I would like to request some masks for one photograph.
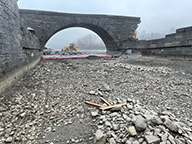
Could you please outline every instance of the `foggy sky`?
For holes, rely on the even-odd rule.
[[[149,33],[152,32],[164,33],[168,33],[171,28],[179,28],[188,26],[192,26],[192,20],[191,16],[192,12],[192,0],[31,0],[33,1],[27,0],[19,0],[18,2],[19,8],[24,9],[31,9],[53,11],[70,13],[95,14],[108,14],[113,15],[132,16],[141,17],[141,22],[138,27],[137,31],[140,32],[144,30]],[[50,40],[48,45],[56,47],[60,47],[59,43],[63,42],[62,46],[63,45],[68,45],[68,43],[73,41],[90,33],[91,31],[87,30],[83,30],[78,28],[76,29],[72,29],[64,30],[56,35]]]

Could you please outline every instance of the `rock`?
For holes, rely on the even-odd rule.
[[[0,107],[0,112],[7,110],[6,109],[5,107],[1,106]]]
[[[151,123],[155,125],[159,125],[163,124],[163,121],[157,116],[153,117],[150,121]]]
[[[135,126],[138,131],[144,131],[145,130],[147,126],[146,119],[145,119],[140,115],[138,116],[136,116],[134,121],[133,122]]]
[[[91,95],[95,95],[96,94],[95,91],[90,91],[89,94]]]
[[[160,140],[160,138],[156,136],[152,135],[147,135],[145,136],[145,140],[146,140],[148,144],[153,144],[151,143],[155,144],[159,144]]]
[[[128,140],[124,143],[127,144],[132,144],[132,141]]]
[[[123,114],[123,118],[128,122],[132,121],[130,120],[132,119],[125,114]]]
[[[122,107],[120,106],[116,107],[111,108],[111,110],[112,112],[121,111]]]
[[[26,112],[24,112],[19,115],[22,117],[24,117],[26,114]]]
[[[105,126],[110,127],[111,127],[111,123],[109,121],[105,121]]]
[[[36,138],[34,136],[30,136],[29,138],[30,140],[34,140]]]
[[[112,127],[112,129],[115,131],[119,130],[119,125],[118,124],[114,124],[113,122]]]
[[[137,141],[135,141],[131,144],[141,144]]]
[[[99,89],[101,91],[110,91],[111,89],[108,84],[104,83]]]
[[[115,112],[114,112],[110,114],[110,117],[115,117],[119,115],[119,113]]]
[[[154,118],[154,115],[148,111],[145,111],[147,112],[143,115],[147,121],[148,121]]]
[[[186,143],[188,144],[192,144],[192,141],[191,140],[187,140]]]
[[[163,134],[161,137],[161,139],[164,143],[165,141],[166,143],[168,136],[167,134]]]
[[[172,144],[176,144],[174,137],[171,135],[170,134],[168,138],[171,143]]]
[[[98,111],[93,111],[92,113],[91,111],[91,116],[94,117],[98,116]]]
[[[178,127],[175,123],[168,119],[165,119],[164,125],[170,130],[173,132],[178,132]]]
[[[137,135],[137,134],[136,130],[134,126],[129,126],[127,130],[130,135],[133,136]]]
[[[129,104],[128,103],[127,107],[130,111],[131,110],[133,109],[133,105]]]
[[[8,137],[5,141],[5,142],[10,143],[14,140],[13,139],[12,137]]]
[[[110,138],[109,140],[109,144],[116,144],[115,140],[113,139],[115,138]]]
[[[0,132],[3,131],[5,131],[3,130],[5,129],[0,127]]]
[[[94,144],[105,144],[106,143],[106,139],[107,139],[106,135],[104,135],[102,131],[99,129],[99,131],[98,129],[94,135],[95,135],[94,142]]]

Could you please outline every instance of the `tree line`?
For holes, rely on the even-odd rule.
[[[93,34],[89,34],[81,38],[74,42],[79,48],[79,49],[84,50],[105,50],[106,48],[104,43],[99,36]]]

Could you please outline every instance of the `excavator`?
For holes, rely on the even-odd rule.
[[[64,46],[64,49],[61,50],[64,52],[75,52],[80,49],[78,47],[77,45],[76,47],[74,43],[70,43],[69,46]]]

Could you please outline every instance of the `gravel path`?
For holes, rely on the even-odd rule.
[[[83,102],[88,101],[103,104],[99,99],[100,95],[112,103],[119,98],[124,99],[132,98],[141,102],[142,107],[151,109],[157,112],[157,113],[168,110],[176,115],[181,121],[187,119],[192,119],[192,65],[191,61],[172,60],[168,59],[152,58],[133,56],[129,57],[123,56],[119,58],[105,59],[83,59],[52,61],[42,61],[33,69],[29,72],[9,90],[0,96],[1,103],[0,106],[0,143],[5,141],[10,142],[16,141],[26,143],[65,143],[93,143],[93,134],[97,129],[94,118],[92,118],[90,112],[96,109],[86,105]]]

